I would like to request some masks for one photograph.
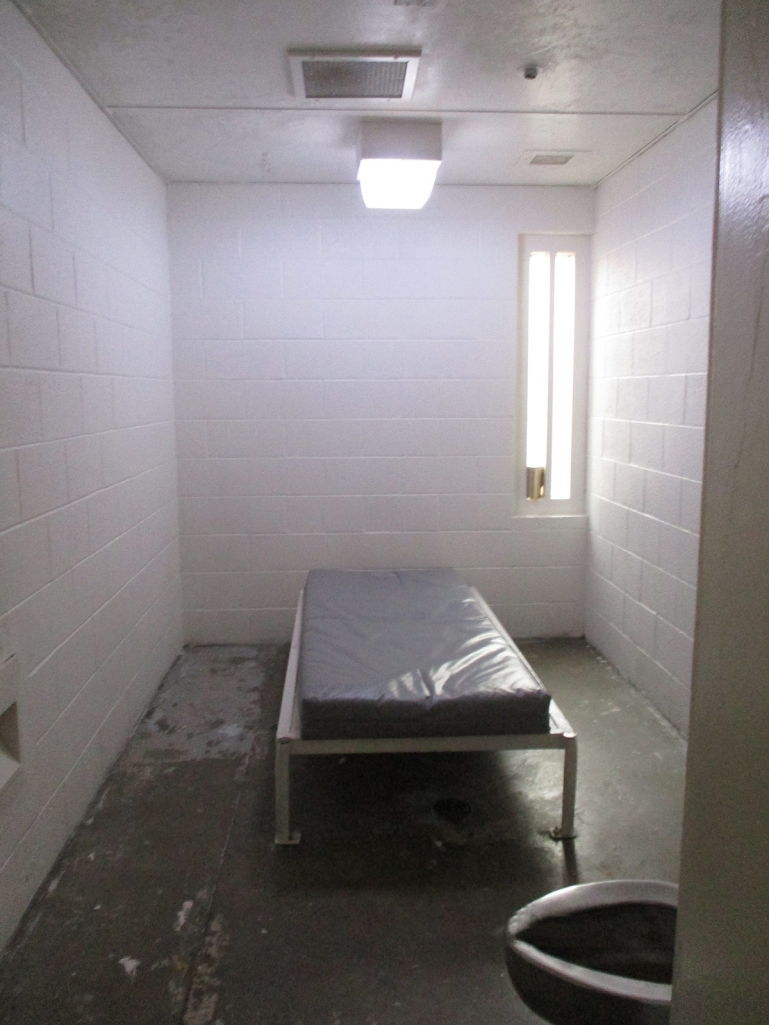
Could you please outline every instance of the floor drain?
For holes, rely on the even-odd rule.
[[[454,825],[460,825],[471,815],[471,808],[468,803],[460,799],[452,797],[437,800],[433,806],[433,809],[438,816]]]

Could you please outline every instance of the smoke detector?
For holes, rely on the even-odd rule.
[[[394,99],[411,100],[413,93],[421,51],[417,49],[349,51],[291,50],[288,54],[295,96],[306,99]]]

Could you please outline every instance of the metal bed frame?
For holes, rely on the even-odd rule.
[[[275,765],[276,845],[294,845],[300,842],[300,833],[290,829],[290,759],[296,755],[320,755],[378,753],[562,749],[564,757],[561,824],[549,831],[554,840],[572,840],[576,835],[574,826],[577,762],[577,737],[567,720],[552,698],[550,705],[550,728],[548,733],[480,736],[436,736],[380,738],[303,739],[301,735],[301,702],[296,684],[304,598],[304,589],[300,595],[295,619],[276,736]],[[516,647],[497,618],[477,591],[472,587],[472,594],[502,635],[513,647],[532,673],[536,675]]]

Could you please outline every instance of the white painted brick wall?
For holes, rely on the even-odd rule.
[[[709,317],[709,286],[715,186],[716,108],[712,103],[598,188],[596,232],[594,238],[594,322],[589,489],[591,516],[586,614],[587,637],[681,729],[687,729],[697,561]]]
[[[0,0],[0,647],[20,659],[23,680],[19,701],[23,770],[0,796],[0,948],[8,937],[71,829],[75,826],[182,642],[165,208],[165,190],[8,1]]]
[[[169,191],[177,423],[186,639],[192,642],[243,642],[290,635],[297,597],[307,570],[314,567],[385,568],[454,565],[486,595],[514,636],[581,634],[582,630],[586,518],[516,519],[513,498],[516,373],[517,255],[520,233],[593,231],[593,192],[583,188],[439,188],[420,212],[366,211],[357,186],[257,186],[171,185]]]

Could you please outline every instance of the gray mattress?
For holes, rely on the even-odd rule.
[[[549,696],[510,641],[499,631],[456,572],[447,568],[390,572],[311,571],[306,581],[298,673],[303,739],[528,734],[549,732]]]

